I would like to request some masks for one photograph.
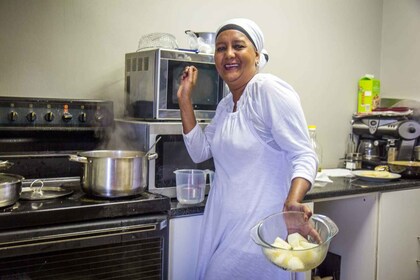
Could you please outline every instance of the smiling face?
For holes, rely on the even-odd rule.
[[[257,63],[259,59],[259,55],[251,41],[242,33],[236,30],[226,30],[221,32],[216,39],[214,57],[216,68],[219,74],[229,87],[232,93],[241,93],[247,84],[257,72]]]

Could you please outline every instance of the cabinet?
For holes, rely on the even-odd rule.
[[[413,280],[420,280],[420,189],[404,190],[372,194],[327,201],[315,202],[314,211],[319,214],[325,214],[335,221],[339,228],[339,232],[330,245],[330,251],[341,256],[341,272],[340,279],[344,280],[361,279],[392,280],[396,279]]]
[[[198,254],[199,240],[203,214],[199,215],[178,217],[170,219],[169,224],[170,233],[169,234],[169,267],[168,276],[169,280],[195,280],[195,270]],[[296,280],[309,280],[311,277],[310,271],[305,273],[296,273]],[[306,203],[312,210],[313,208],[313,203]]]
[[[378,193],[375,193],[366,195],[346,197],[329,201],[315,202],[314,207],[314,212],[318,214],[323,214],[331,218],[338,226],[339,232],[333,240],[330,245],[329,251],[341,256],[341,265],[340,280],[367,279],[375,279],[377,235],[378,213]],[[395,279],[404,279],[402,278],[392,278]]]
[[[380,193],[379,229],[378,233],[377,280],[392,280],[396,279],[415,280],[420,279],[420,243],[420,189],[411,189],[384,193]]]
[[[169,280],[195,280],[195,269],[197,260],[200,232],[203,215],[202,215],[187,216],[170,219],[169,226],[170,231],[169,238],[169,272],[168,270]]]

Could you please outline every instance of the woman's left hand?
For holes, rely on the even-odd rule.
[[[319,243],[323,242],[320,235],[317,231],[308,221],[311,216],[312,216],[312,212],[308,206],[304,204],[296,202],[286,202],[283,211],[296,211],[305,213],[304,218],[303,216],[303,221],[298,221],[294,220],[285,222],[288,224],[289,234],[296,232],[300,233],[303,236],[311,236],[313,240]]]
[[[294,226],[291,226],[289,234],[294,232],[298,232],[304,236],[311,236],[316,242],[321,243],[322,241],[320,236],[316,230],[308,221],[311,216],[312,216],[312,212],[308,205],[304,204],[301,202],[306,194],[310,187],[310,183],[306,179],[297,177],[293,179],[291,188],[288,195],[283,207],[283,211],[296,211],[304,213],[304,223],[300,222]],[[293,225],[298,221],[287,221],[285,222]]]
[[[285,202],[284,201],[283,211],[295,211],[304,212],[307,219],[308,219],[312,216],[312,212],[310,208],[306,205],[301,203],[310,188],[310,182],[305,179],[300,177],[295,177],[292,181],[291,187],[288,195]]]
[[[304,212],[305,215],[308,220],[312,215],[312,212],[310,208],[306,205],[302,203],[295,201],[286,200],[285,204],[284,205],[283,211],[295,211]]]

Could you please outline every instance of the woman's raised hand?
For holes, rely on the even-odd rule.
[[[196,67],[192,66],[186,66],[180,78],[180,86],[178,90],[177,95],[180,104],[181,103],[192,100],[191,99],[191,93],[196,84],[198,71]]]

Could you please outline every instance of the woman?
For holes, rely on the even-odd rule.
[[[289,279],[290,273],[283,271],[265,259],[260,248],[250,239],[250,229],[263,218],[271,214],[285,210],[303,211],[309,218],[312,214],[311,210],[301,203],[306,192],[310,189],[316,175],[317,165],[316,155],[310,145],[307,126],[298,96],[290,85],[273,75],[258,73],[268,58],[263,47],[264,40],[262,32],[254,22],[246,19],[232,19],[223,24],[217,31],[214,59],[217,71],[227,85],[230,92],[218,105],[215,116],[203,132],[197,124],[191,102],[191,91],[199,74],[194,66],[190,66],[185,69],[178,92],[183,127],[184,141],[191,157],[197,163],[213,157],[216,170],[213,186],[209,194],[204,214],[196,279]]]

